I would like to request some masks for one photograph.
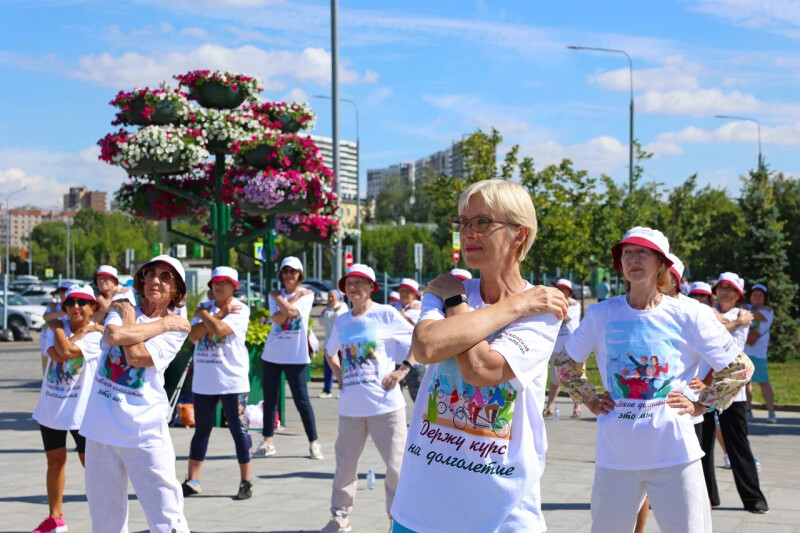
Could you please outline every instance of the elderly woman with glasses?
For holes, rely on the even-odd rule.
[[[40,397],[32,417],[39,423],[47,459],[47,494],[50,514],[33,532],[44,533],[52,531],[66,531],[67,526],[62,513],[63,494],[65,485],[65,469],[67,457],[66,441],[67,432],[71,432],[82,465],[85,460],[85,438],[78,433],[89,396],[91,384],[101,351],[100,344],[103,328],[94,324],[90,318],[99,306],[91,287],[73,284],[66,292],[61,307],[66,315],[47,323],[52,335],[45,348],[48,355],[47,370],[43,379]]]
[[[94,533],[127,532],[128,502],[127,488],[129,479],[144,510],[150,531],[183,533],[190,531],[183,512],[183,494],[175,470],[175,455],[167,424],[169,402],[163,386],[165,369],[178,353],[191,328],[186,319],[172,312],[185,301],[186,289],[184,268],[177,259],[161,254],[139,268],[134,279],[134,288],[140,300],[140,306],[133,306],[129,292],[117,294],[106,319],[102,357],[97,370],[80,432],[87,439],[86,490]]]
[[[481,271],[479,279],[460,280],[450,274],[441,275],[426,287],[420,318],[413,332],[411,352],[418,361],[429,365],[422,383],[409,428],[399,483],[391,511],[395,532],[462,531],[521,532],[546,532],[539,487],[547,444],[542,412],[548,362],[569,302],[558,289],[531,285],[521,277],[520,266],[534,242],[537,226],[535,208],[527,191],[517,183],[496,179],[477,182],[466,189],[458,201],[458,216],[451,218],[454,232],[458,230],[467,267]]]
[[[307,367],[310,363],[308,334],[309,320],[314,298],[313,292],[298,285],[304,280],[303,264],[297,257],[289,256],[281,261],[280,274],[284,288],[269,292],[269,308],[272,325],[262,356],[262,384],[264,392],[264,409],[263,440],[253,454],[257,457],[275,456],[277,452],[274,442],[274,424],[280,395],[281,373],[285,374],[296,407],[300,415],[309,443],[309,452],[312,459],[319,460],[323,459],[321,447],[318,443],[314,412],[309,399],[307,384]]]
[[[627,293],[592,306],[554,363],[560,378],[574,400],[582,402],[599,418],[596,445],[595,476],[591,498],[592,532],[632,531],[639,511],[647,494],[661,532],[711,533],[711,515],[700,460],[703,454],[689,415],[699,416],[711,409],[727,409],[737,392],[744,387],[753,371],[752,362],[738,349],[724,326],[701,305],[683,298],[672,298],[664,295],[670,284],[669,242],[660,231],[644,227],[634,227],[611,250],[614,268],[624,273]],[[580,366],[593,353],[596,357],[605,391],[600,397]],[[714,370],[712,383],[696,396],[689,386],[703,360]]]

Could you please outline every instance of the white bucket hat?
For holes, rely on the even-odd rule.
[[[102,276],[106,276],[114,279],[118,284],[119,282],[118,273],[117,269],[112,266],[108,265],[100,265],[97,270],[93,280],[96,284],[99,277]]]
[[[340,291],[345,292],[345,281],[346,277],[351,276],[363,277],[373,282],[373,287],[372,291],[373,293],[379,290],[379,284],[377,283],[375,274],[373,269],[366,265],[357,263],[348,268],[344,276],[339,280],[338,285]]]
[[[62,303],[62,309],[65,309],[65,302],[70,298],[85,299],[96,303],[97,301],[93,289],[88,285],[72,284],[67,290],[64,300]]]
[[[208,287],[211,288],[213,281],[228,281],[232,283],[237,291],[240,287],[238,280],[238,271],[230,267],[224,266],[218,266],[212,272],[212,276],[208,283]]]
[[[713,295],[711,286],[707,282],[698,281],[691,284],[689,293],[690,295],[695,294],[701,294],[711,296]]]
[[[678,291],[681,291],[681,280],[685,269],[684,265],[677,256],[671,253],[667,253],[667,257],[673,264],[669,267],[669,271],[676,276],[677,280],[677,285]]]
[[[395,291],[391,291],[389,294],[388,299],[390,302],[393,301],[400,301],[400,297],[399,292]]]
[[[623,239],[613,246],[611,250],[613,261],[613,265],[616,270],[622,271],[621,257],[623,244],[632,244],[642,246],[653,250],[661,254],[668,266],[671,266],[671,262],[668,256],[669,252],[669,243],[667,238],[660,231],[645,227],[637,226],[627,231]]]
[[[457,278],[462,281],[469,279],[472,279],[472,274],[468,270],[456,268],[453,268],[449,273]]]
[[[739,277],[736,273],[730,272],[723,272],[719,277],[712,290],[713,293],[716,294],[716,290],[719,285],[723,284],[731,286],[737,291],[739,296],[737,301],[742,301],[744,298],[744,294],[743,290],[744,286],[744,280]]]
[[[555,286],[556,287],[560,287],[558,286],[564,287],[570,290],[570,292],[573,292],[573,287],[571,281],[565,278],[561,278],[556,281]]]
[[[404,287],[408,288],[408,289],[412,290],[417,297],[419,297],[419,285],[414,279],[408,278],[402,278],[400,283],[397,289]]]

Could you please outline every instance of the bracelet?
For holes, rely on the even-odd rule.
[[[404,366],[408,368],[410,372],[410,370],[414,367],[413,366],[408,360],[403,360],[401,364],[401,366]]]

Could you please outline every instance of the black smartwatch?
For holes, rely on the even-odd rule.
[[[414,367],[413,366],[408,360],[403,360],[401,364],[403,366],[408,367],[409,371],[410,370]]]
[[[454,307],[463,303],[468,303],[466,296],[462,294],[457,294],[459,295],[452,296],[444,300],[444,311],[451,307]]]

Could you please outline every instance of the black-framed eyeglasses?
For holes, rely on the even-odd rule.
[[[157,277],[160,282],[166,284],[175,278],[169,270],[164,270],[157,274],[155,268],[150,268],[142,271],[141,274],[141,278],[145,281],[151,281]]]
[[[75,305],[81,306],[85,306],[93,303],[92,300],[80,298],[68,298],[64,303],[65,307],[71,307]]]
[[[467,217],[459,216],[454,216],[450,218],[450,223],[452,231],[461,233],[468,224],[475,233],[485,233],[493,223],[508,225],[519,228],[520,224],[509,222],[495,220],[488,216],[484,215],[479,215],[468,219]]]

